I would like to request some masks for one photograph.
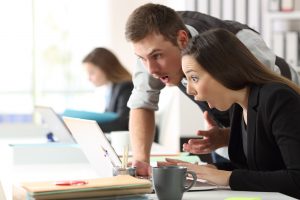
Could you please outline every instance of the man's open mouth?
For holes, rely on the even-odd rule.
[[[167,84],[169,81],[169,76],[163,76],[159,78],[161,79],[160,80],[165,84]]]

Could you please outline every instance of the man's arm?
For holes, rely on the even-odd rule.
[[[129,119],[129,129],[131,137],[131,141],[133,153],[133,164],[137,169],[137,174],[140,175],[145,176],[149,175],[149,169],[150,151],[154,136],[155,124],[154,112],[158,109],[158,104],[160,91],[165,85],[158,79],[153,78],[146,70],[139,60],[134,71],[133,78],[134,88],[127,104],[130,109],[131,109]]]
[[[140,161],[148,163],[150,162],[150,153],[151,147],[154,137],[155,123],[154,112],[153,110],[145,109],[132,109],[130,112],[129,128],[130,132],[131,142],[132,146],[133,156],[133,160],[138,161]]]

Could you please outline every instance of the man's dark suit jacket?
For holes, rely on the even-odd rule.
[[[280,192],[300,199],[300,95],[285,85],[276,83],[270,83],[262,86],[252,86],[248,100],[247,121],[247,155],[244,154],[241,129],[242,117],[242,108],[236,104],[231,110],[232,118],[231,125],[231,133],[229,145],[229,153],[230,159],[237,169],[233,170],[229,184],[232,190],[269,191]]]
[[[108,106],[105,111],[108,112],[114,112],[118,114],[118,118],[112,121],[99,123],[99,125],[104,132],[118,131],[121,130],[128,130],[129,113],[129,109],[127,106],[127,102],[131,94],[133,87],[133,83],[130,81],[125,82],[117,83],[113,84],[112,89],[110,101]]]

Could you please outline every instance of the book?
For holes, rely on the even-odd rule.
[[[221,0],[210,0],[209,3],[210,3],[209,10],[210,8],[209,12],[210,10],[209,14],[214,17],[219,18],[221,18]]]
[[[250,25],[248,26],[259,32],[261,31],[261,1],[259,0],[250,0],[252,1],[248,1],[248,6],[246,6],[248,9],[248,23],[246,24]]]
[[[222,19],[225,20],[234,20],[234,0],[225,0],[227,1],[223,1],[223,4],[222,9],[223,7],[222,14]]]
[[[280,6],[281,8],[280,4],[280,0],[269,0],[268,5],[269,11],[273,12],[276,11],[280,11]]]
[[[285,52],[284,35],[284,33],[282,32],[275,32],[273,33],[272,44],[272,48],[274,52],[276,55],[281,57],[284,58]]]
[[[295,4],[294,0],[281,0],[281,11],[285,12],[289,12],[294,10],[294,5],[295,7],[294,3]]]
[[[241,23],[247,23],[247,18],[246,13],[247,15],[247,8],[246,10],[247,4],[246,0],[236,0],[235,3],[235,21],[237,21]]]
[[[208,0],[201,0],[199,1],[200,0],[196,1],[197,8],[196,6],[197,11],[198,11],[202,13],[207,14],[209,13],[209,4]]]
[[[286,42],[285,53],[286,53],[285,57],[287,62],[293,67],[297,67],[298,65],[298,49],[299,47],[298,42],[299,44],[298,37],[298,32],[294,31],[289,31],[287,32],[286,33]]]
[[[166,160],[166,158],[168,158],[180,160],[184,162],[197,163],[201,163],[201,161],[198,155],[185,155],[185,153],[181,153],[183,154],[175,155],[168,155],[152,156],[150,157],[150,161],[151,163],[160,162],[165,162]]]
[[[76,181],[62,181],[28,182],[22,183],[21,186],[22,190],[25,191],[26,195],[20,195],[20,189],[18,190],[14,189],[14,197],[19,196],[26,196],[26,199],[31,200],[39,200],[76,199],[80,199],[98,197],[108,197],[144,194],[150,193],[153,191],[152,187],[152,183],[148,180],[144,179],[140,179],[127,175],[121,175],[117,176],[104,178],[93,179]],[[66,182],[72,184],[61,184]]]

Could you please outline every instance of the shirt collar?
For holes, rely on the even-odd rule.
[[[200,33],[193,27],[189,25],[185,24],[186,27],[189,31],[192,37],[194,37]]]

